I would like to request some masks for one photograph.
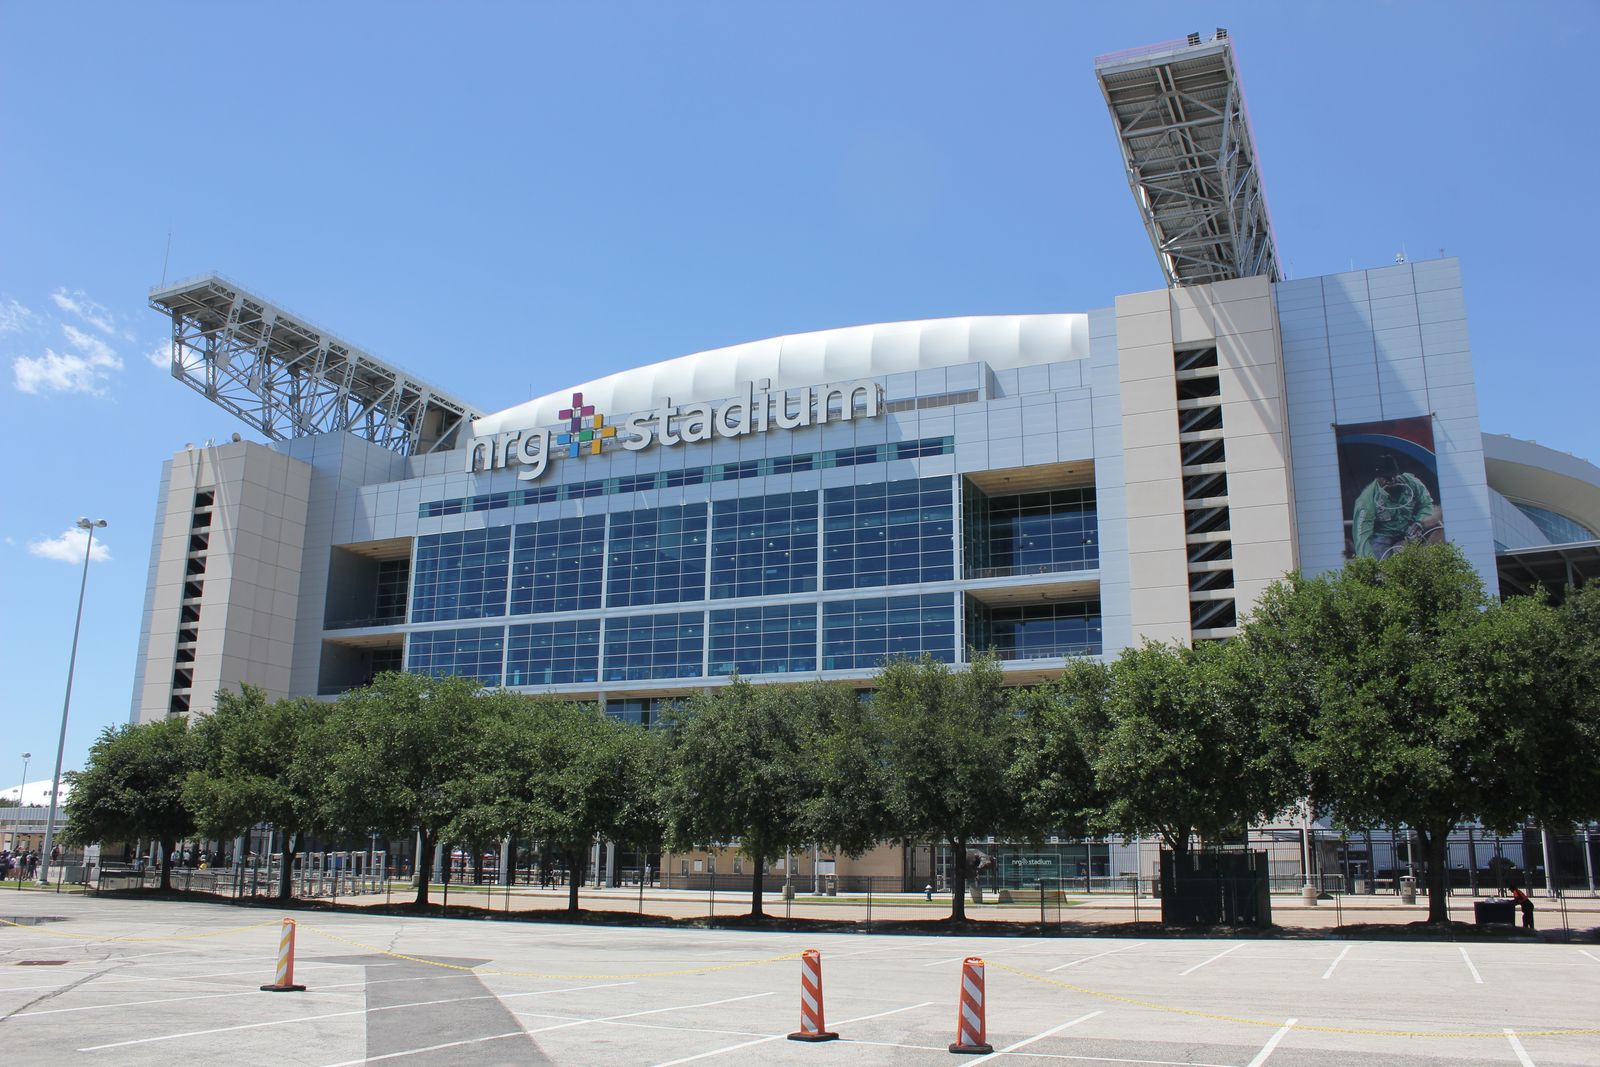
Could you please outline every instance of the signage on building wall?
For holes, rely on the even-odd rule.
[[[560,428],[534,427],[474,438],[467,447],[467,473],[519,467],[518,479],[533,480],[543,475],[551,458],[596,455],[615,446],[633,452],[656,445],[667,446],[708,441],[714,437],[731,438],[778,429],[796,429],[859,417],[875,418],[881,411],[882,389],[875,381],[861,380],[773,392],[767,379],[744,383],[740,394],[719,404],[702,402],[674,405],[669,397],[661,407],[629,415],[619,426],[574,392],[570,406],[559,411]]]
[[[1430,416],[1415,417],[1335,426],[1345,522],[1346,558],[1363,556],[1382,559],[1413,543],[1439,543],[1445,539],[1435,447]]]

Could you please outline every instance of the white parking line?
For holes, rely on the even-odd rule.
[[[216,1034],[318,1021],[334,1018],[364,1015],[385,1011],[496,999],[503,1000],[511,998],[616,987],[634,984],[633,982],[618,982],[529,992],[444,999],[424,1002],[414,1002],[252,1023],[149,1037],[80,1048],[80,1053]]]
[[[1329,979],[1338,965],[1351,950],[1355,946],[1346,946],[1336,958],[1332,962],[1322,976],[1323,979]]]
[[[1047,969],[1048,973],[1065,969],[1086,962],[1133,948],[1146,943],[1147,942],[1140,941],[1122,945],[1117,948],[1079,958]]]
[[[937,960],[920,966],[931,967],[957,962],[962,962],[967,956],[958,956],[955,957]]]
[[[1212,957],[1181,972],[1179,976],[1185,976],[1245,946],[1241,943],[1223,951]]]
[[[786,1035],[780,1034],[753,1040],[658,1064],[654,1067],[675,1067],[680,1064],[691,1062],[762,1044],[785,1039]],[[837,1021],[835,1026],[843,1026],[884,1017],[924,1007],[931,1006],[933,1002],[921,1003],[870,1015]]]
[[[1506,1028],[1504,1032],[1521,1067],[1535,1067],[1534,1063],[1527,1053],[1514,1031],[1510,1028]]]
[[[436,1045],[367,1057],[357,1060],[343,1061],[337,1064],[327,1065],[327,1067],[357,1067],[361,1065],[469,1045],[480,1044],[514,1037],[527,1036],[520,1030],[490,1036],[460,1040]]]
[[[1477,969],[1468,955],[1466,950],[1463,946],[1460,951],[1462,957],[1477,984],[1483,984],[1483,980]]]
[[[1093,1018],[1103,1013],[1101,1010],[1096,1010],[1045,1031],[970,1062],[979,1063],[1010,1053]]]
[[[1295,1017],[1287,1020],[1285,1025],[1278,1029],[1246,1067],[1262,1067],[1267,1061],[1271,1054],[1284,1037],[1291,1031],[1298,1021]]]
[[[1600,962],[1600,956],[1596,956],[1586,950],[1578,950],[1584,955],[1596,962]]]
[[[725,1004],[761,998],[776,994],[770,991],[705,1002],[652,1009],[606,1017],[583,1018],[526,1031],[530,1035],[544,1033],[584,1025],[617,1021],[664,1013]]]

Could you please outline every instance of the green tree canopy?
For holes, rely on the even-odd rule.
[[[66,807],[67,822],[63,836],[69,842],[84,844],[100,841],[134,841],[147,836],[161,843],[161,889],[170,889],[171,857],[179,841],[195,831],[194,815],[184,798],[184,783],[197,764],[197,752],[185,717],[176,717],[149,723],[106,728],[92,746],[84,770],[66,775],[73,788]]]
[[[316,822],[324,810],[320,792],[326,780],[323,735],[331,706],[305,697],[268,701],[263,690],[246,684],[236,693],[219,691],[215,713],[200,719],[191,730],[198,765],[184,783],[184,799],[195,815],[196,827],[203,836],[233,838],[262,822],[274,824],[282,836],[285,858],[280,872],[279,899],[288,900],[292,895],[292,867],[301,833],[320,828]]]
[[[370,686],[343,694],[328,722],[326,807],[322,823],[352,832],[376,832],[391,836],[419,833],[417,906],[428,903],[427,865],[440,830],[451,822],[459,793],[452,784],[474,774],[470,758],[485,703],[476,697],[481,685],[474,679],[391,672],[378,675]]]
[[[896,833],[905,839],[947,842],[952,852],[952,921],[964,921],[969,843],[989,835],[1008,835],[1023,827],[1018,805],[1007,786],[1006,771],[1013,763],[1019,723],[1003,684],[1003,673],[994,657],[983,653],[959,673],[928,656],[918,660],[894,659],[884,665],[873,704],[885,737],[887,804]]]
[[[1124,650],[1111,667],[1106,703],[1106,726],[1093,760],[1102,807],[1098,820],[1104,830],[1130,838],[1156,833],[1181,862],[1195,836],[1209,843],[1242,831],[1249,822],[1277,812],[1287,798],[1273,788],[1272,780],[1256,772],[1265,756],[1253,709],[1231,648],[1212,641],[1189,648],[1154,644]]]
[[[1096,782],[1094,764],[1107,724],[1107,706],[1111,685],[1111,669],[1095,660],[1073,660],[1060,676],[1019,694],[1021,717],[1015,758],[1008,770],[1008,786],[1020,807],[1027,836],[1036,841],[1048,834],[1087,836],[1097,824],[1102,800]]]
[[[1343,824],[1405,826],[1415,833],[1426,855],[1431,922],[1447,922],[1446,839],[1456,824],[1475,818],[1506,829],[1530,815],[1578,811],[1583,806],[1567,783],[1564,747],[1577,747],[1583,728],[1569,721],[1576,697],[1565,658],[1574,645],[1565,638],[1562,616],[1540,600],[1522,598],[1491,604],[1475,571],[1454,545],[1415,546],[1381,561],[1362,558],[1314,580],[1294,576],[1263,601],[1269,608],[1247,628],[1269,625],[1277,632],[1270,641],[1250,641],[1268,687],[1265,698],[1279,723],[1302,723],[1296,757],[1318,803]]]
[[[677,716],[669,734],[666,780],[661,784],[668,839],[674,848],[717,847],[737,841],[740,851],[752,860],[751,916],[763,916],[762,879],[765,864],[811,841],[807,817],[818,793],[814,758],[819,736],[817,703],[807,691],[775,686],[756,687],[735,676],[730,684],[692,698]]]

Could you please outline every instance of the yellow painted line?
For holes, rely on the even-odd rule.
[[[1102,991],[1019,969],[990,959],[989,965],[1027,979],[1054,986],[1084,995],[1151,1010],[1237,1024],[1278,1029],[1283,1025],[1282,1020],[1265,1020],[1179,1007]],[[1299,1023],[1293,1028],[1298,1032],[1310,1032],[1370,1036],[1416,1038],[1464,1038],[1505,1040],[1505,1031],[1424,1031],[1322,1026]],[[1518,1036],[1560,1037],[1600,1034],[1600,1028],[1570,1028],[1572,1029],[1518,1030]]]

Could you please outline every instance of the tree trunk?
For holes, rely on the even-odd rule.
[[[1452,824],[1432,824],[1425,830],[1419,828],[1416,832],[1423,846],[1427,865],[1426,882],[1429,899],[1428,924],[1433,925],[1446,925],[1449,921],[1447,886],[1448,873],[1446,857],[1447,839]]]
[[[952,898],[952,910],[950,918],[952,922],[962,922],[966,921],[965,908],[965,896],[967,876],[967,852],[965,839],[952,839],[952,876],[951,880]]]
[[[162,838],[161,843],[162,850],[161,863],[160,891],[165,892],[170,891],[171,885],[171,877],[172,855],[176,851],[177,839]]]
[[[293,893],[293,874],[292,867],[297,851],[293,846],[295,838],[294,832],[290,830],[284,830],[283,862],[279,874],[278,898],[280,902],[286,903],[292,899]]]
[[[419,853],[414,866],[417,878],[417,890],[414,900],[414,905],[419,908],[426,907],[429,902],[429,881],[431,873],[431,857],[434,844],[434,836],[426,831],[419,831]]]
[[[579,909],[579,889],[587,871],[588,848],[582,847],[567,850],[569,873],[568,900],[567,909],[568,913],[577,913]]]
[[[755,857],[753,864],[752,887],[751,885],[752,899],[751,919],[764,919],[763,881],[764,863],[760,857]]]
[[[473,844],[473,877],[475,886],[481,886],[483,882],[483,849],[482,842]]]

